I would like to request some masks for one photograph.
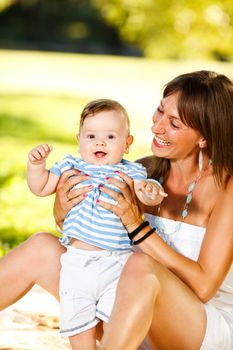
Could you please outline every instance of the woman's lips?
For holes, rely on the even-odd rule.
[[[153,142],[155,146],[160,147],[170,146],[170,142],[166,141],[162,139],[157,136],[154,135],[154,137]]]

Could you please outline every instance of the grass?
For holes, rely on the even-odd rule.
[[[6,95],[1,94],[0,97],[0,147],[1,151],[0,156],[1,161],[0,178],[0,184],[1,188],[0,197],[1,214],[0,221],[0,235],[2,243],[2,249],[14,246],[36,231],[52,231],[54,224],[52,213],[52,209],[53,197],[40,198],[31,194],[26,184],[26,167],[28,151],[35,145],[46,142],[53,144],[55,150],[48,161],[49,167],[56,158],[62,157],[66,153],[72,153],[76,152],[75,137],[76,122],[74,122],[74,117],[78,106],[85,101],[73,98],[37,95]]]
[[[131,131],[135,138],[128,159],[133,160],[150,153],[151,134],[150,130],[152,114],[159,100],[161,89],[164,83],[178,74],[199,69],[212,69],[231,76],[231,64],[212,62],[158,62],[144,59],[115,57],[33,52],[7,51],[0,51],[0,160],[1,164],[0,173],[0,254],[4,254],[10,248],[18,244],[35,231],[46,231],[55,232],[52,211],[54,197],[40,198],[32,195],[26,185],[26,169],[27,155],[30,149],[36,145],[45,142],[53,145],[54,149],[48,160],[48,166],[68,153],[76,154],[77,150],[75,135],[78,123],[79,115],[85,103],[94,98],[103,97],[117,99],[125,106],[129,113],[131,121]]]

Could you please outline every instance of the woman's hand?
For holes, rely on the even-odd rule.
[[[99,200],[98,199],[98,204],[104,208],[111,211],[116,215],[119,216],[123,224],[129,233],[135,229],[143,222],[142,215],[142,211],[138,205],[136,195],[134,189],[134,182],[132,178],[121,172],[117,172],[117,175],[123,179],[123,182],[114,178],[110,178],[106,179],[106,183],[112,184],[120,189],[121,193],[119,193],[111,189],[101,186],[100,190],[105,193],[111,196],[117,203],[116,205]]]
[[[80,183],[86,180],[88,180],[89,176],[83,174],[77,170],[73,169],[67,171],[62,174],[60,178],[57,186],[55,199],[53,211],[54,217],[57,224],[60,228],[62,228],[65,216],[74,206],[82,201],[85,197],[86,193],[90,191],[93,188],[90,185],[76,189],[72,189],[75,185]]]

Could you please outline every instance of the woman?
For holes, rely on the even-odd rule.
[[[141,161],[148,169],[149,175],[160,179],[168,195],[159,207],[145,208],[145,219],[151,224],[140,226],[143,222],[141,213],[136,202],[131,179],[122,174],[125,184],[112,179],[106,180],[121,188],[123,196],[105,188],[101,190],[109,194],[118,201],[118,206],[112,206],[101,201],[99,204],[119,215],[131,236],[145,254],[139,253],[134,254],[127,263],[120,280],[115,305],[110,322],[101,343],[102,349],[136,349],[148,332],[151,349],[177,349],[181,350],[214,349],[228,350],[233,349],[233,283],[230,271],[233,255],[233,229],[232,224],[233,202],[233,142],[232,138],[233,122],[233,83],[224,76],[211,72],[201,71],[180,76],[171,81],[165,88],[163,98],[153,117],[152,131],[154,135],[152,150],[155,156],[145,158]],[[0,261],[0,279],[3,286],[0,291],[0,307],[4,307],[21,298],[36,282],[57,297],[60,264],[59,260],[63,250],[56,238],[48,234],[36,234]],[[76,172],[72,171],[63,176],[58,187],[54,211],[57,224],[61,226],[66,212],[83,198],[86,188],[69,192],[73,185],[84,180],[86,175],[71,177]],[[152,231],[154,226],[157,234]]]
[[[161,205],[153,208],[145,208],[145,219],[151,224],[143,228],[143,220],[139,211],[132,188],[132,180],[123,174],[124,184],[111,179],[107,181],[120,187],[123,195],[118,194],[106,188],[102,190],[118,201],[117,207],[103,202],[99,204],[120,216],[134,242],[139,244],[144,254],[134,254],[127,263],[120,280],[114,309],[101,344],[101,349],[136,349],[148,332],[151,349],[193,350],[202,349],[233,349],[233,271],[230,270],[233,257],[233,227],[232,223],[233,205],[233,117],[233,83],[224,76],[212,72],[202,71],[183,75],[176,78],[165,86],[163,98],[153,117],[152,131],[154,135],[152,151],[156,157],[145,158],[143,162],[149,170],[149,175],[160,179],[168,196]],[[150,233],[153,226],[157,234]]]

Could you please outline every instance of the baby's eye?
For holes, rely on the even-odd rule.
[[[93,134],[89,134],[88,133],[87,138],[92,139],[96,138],[95,137],[95,135]]]
[[[108,139],[114,139],[116,137],[114,135],[110,134],[108,135]]]

